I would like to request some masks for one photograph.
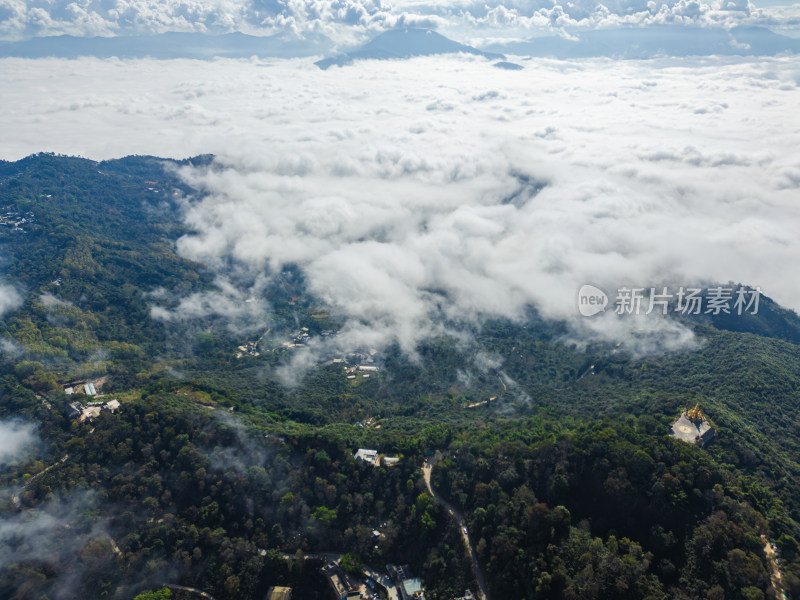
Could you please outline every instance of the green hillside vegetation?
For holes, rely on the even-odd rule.
[[[173,308],[191,293],[215,290],[215,272],[175,254],[175,241],[187,231],[181,219],[184,199],[195,194],[175,173],[180,164],[209,162],[210,156],[179,162],[137,156],[103,163],[48,154],[0,166],[0,211],[35,215],[17,231],[0,226],[4,281],[18,288],[25,302],[0,320],[4,351],[0,365],[0,419],[22,418],[36,423],[43,443],[28,459],[0,467],[0,525],[13,531],[0,558],[0,598],[127,598],[160,591],[165,583],[192,585],[220,599],[263,598],[270,585],[292,585],[306,598],[323,598],[326,582],[296,556],[317,551],[349,553],[350,565],[410,564],[434,600],[448,600],[475,585],[457,526],[426,491],[420,466],[438,452],[433,484],[465,516],[492,599],[585,598],[757,599],[773,597],[762,535],[779,545],[786,597],[800,597],[800,449],[798,316],[766,300],[757,319],[688,322],[700,343],[693,351],[635,359],[598,344],[582,350],[565,341],[563,325],[543,321],[532,311],[523,323],[496,320],[462,328],[471,342],[443,337],[424,341],[414,361],[394,346],[379,354],[380,373],[347,381],[340,364],[323,364],[298,374],[297,386],[284,387],[275,370],[288,364],[293,351],[280,347],[302,325],[313,335],[338,328],[337,317],[305,290],[301,274],[293,267],[275,275],[267,295],[269,332],[258,356],[235,357],[236,347],[265,332],[236,332],[217,316],[163,322],[150,316],[154,304]],[[122,401],[122,409],[83,423],[66,417],[65,383],[85,377],[104,378],[103,392]],[[698,402],[718,430],[707,451],[670,438],[666,431],[681,411]],[[357,447],[402,457],[397,466],[375,468],[352,458]],[[60,516],[45,540],[28,534],[47,514]],[[496,367],[477,366],[479,353],[496,358]]]

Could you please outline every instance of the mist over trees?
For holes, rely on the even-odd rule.
[[[763,315],[746,323],[704,319],[682,322],[702,343],[690,351],[635,357],[600,341],[580,346],[570,340],[568,327],[529,310],[518,320],[495,318],[459,324],[418,341],[412,354],[398,342],[347,359],[376,365],[376,371],[354,371],[352,380],[333,358],[298,365],[288,341],[320,338],[344,322],[315,296],[298,269],[286,268],[265,284],[262,304],[220,288],[217,271],[178,255],[175,242],[187,233],[184,199],[199,193],[175,172],[175,167],[209,164],[209,156],[178,163],[143,156],[104,162],[42,155],[0,165],[0,205],[35,216],[20,232],[3,230],[4,280],[22,291],[23,303],[2,315],[0,382],[0,514],[0,598],[179,598],[165,584],[197,587],[219,599],[262,598],[271,585],[292,585],[302,598],[323,598],[326,582],[302,556],[323,551],[347,555],[346,566],[409,564],[433,599],[450,599],[475,585],[459,529],[426,490],[421,469],[424,460],[436,460],[432,480],[437,491],[464,514],[492,598],[768,598],[772,592],[764,539],[774,540],[780,553],[786,596],[800,594],[798,420],[794,406],[800,379],[797,315],[765,300]],[[667,430],[679,413],[699,401],[719,433],[707,450],[670,438]],[[106,398],[118,398],[122,406],[85,421],[69,418],[69,404],[93,399],[64,393],[67,385],[96,380]],[[181,301],[202,293],[218,293],[228,309],[193,312]],[[373,466],[353,457],[359,447],[401,458],[397,464]],[[237,318],[252,310],[265,322],[243,330]],[[152,318],[153,306],[184,318]],[[237,348],[260,338],[257,355]]]

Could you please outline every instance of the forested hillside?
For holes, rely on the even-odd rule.
[[[758,319],[685,321],[700,342],[691,350],[634,358],[600,344],[578,347],[565,336],[565,325],[542,320],[532,307],[522,322],[491,319],[459,335],[429,337],[410,355],[397,345],[358,354],[368,369],[343,371],[357,359],[322,360],[299,366],[291,358],[312,340],[335,335],[340,324],[291,267],[272,275],[264,298],[231,299],[257,326],[233,325],[222,309],[193,312],[184,300],[218,292],[217,271],[178,256],[175,242],[187,231],[183,210],[196,194],[179,175],[182,165],[209,163],[211,156],[179,162],[140,156],[105,162],[38,154],[15,163],[0,163],[1,279],[20,299],[0,317],[0,421],[31,432],[24,449],[0,457],[0,598],[125,598],[172,583],[199,588],[219,599],[263,598],[271,585],[292,585],[297,598],[324,598],[327,583],[301,556],[317,552],[345,554],[367,565],[408,564],[423,580],[428,598],[450,600],[476,585],[457,525],[427,491],[420,467],[432,460],[435,489],[464,515],[492,600],[548,598],[744,599],[800,597],[800,334],[798,316],[766,299]],[[671,438],[668,429],[682,411],[698,402],[718,432],[706,450]],[[95,400],[67,390],[91,380],[101,387],[102,401],[115,398],[122,406],[84,420],[69,417],[70,403]],[[360,447],[401,459],[395,466],[373,466],[352,457]],[[780,590],[771,581],[773,567],[763,547],[774,540],[780,555]]]

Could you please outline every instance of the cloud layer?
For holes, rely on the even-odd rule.
[[[687,332],[665,320],[580,319],[574,306],[578,287],[589,282],[611,290],[626,284],[643,287],[731,281],[755,285],[786,306],[800,309],[800,284],[789,274],[800,252],[798,190],[800,181],[797,67],[791,59],[730,59],[642,61],[536,61],[518,73],[496,69],[480,58],[444,57],[373,63],[320,72],[307,61],[128,62],[110,61],[4,61],[0,120],[10,158],[43,149],[99,157],[136,153],[179,156],[213,151],[220,157],[213,169],[184,171],[183,176],[206,195],[186,206],[186,222],[197,232],[178,242],[182,255],[211,264],[253,289],[221,291],[220,300],[258,293],[266,279],[287,264],[299,264],[313,293],[347,321],[343,338],[376,344],[397,338],[408,348],[446,323],[471,322],[489,316],[518,316],[531,304],[547,317],[568,320],[583,335],[640,342],[645,329],[665,348],[688,344]],[[192,310],[213,307],[212,299],[187,299]]]
[[[236,31],[259,34],[287,31],[298,33],[323,33],[345,44],[386,29],[403,26],[438,27],[451,32],[462,31],[468,36],[488,37],[528,34],[532,31],[562,31],[566,28],[592,28],[634,25],[668,24],[730,27],[736,24],[757,24],[782,28],[799,27],[798,11],[787,6],[758,8],[747,0],[617,0],[601,2],[594,0],[559,1],[545,0],[492,0],[486,1],[400,0],[393,2],[377,0],[115,0],[0,0],[0,39],[19,39],[33,36],[67,34],[82,36],[104,36],[186,31],[217,33]]]

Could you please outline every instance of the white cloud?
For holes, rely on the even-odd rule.
[[[799,255],[797,190],[800,180],[797,69],[793,58],[623,61],[529,61],[522,72],[503,71],[476,57],[441,57],[399,62],[366,62],[322,72],[306,61],[5,61],[0,72],[0,125],[6,133],[5,153],[12,158],[42,149],[100,157],[137,153],[176,156],[213,152],[221,157],[213,170],[184,170],[185,178],[208,194],[187,207],[186,221],[197,233],[178,242],[181,254],[210,264],[259,290],[266,276],[288,263],[299,264],[312,291],[348,322],[338,343],[366,339],[374,346],[396,337],[409,350],[418,340],[449,323],[499,315],[517,317],[532,303],[547,317],[570,320],[577,335],[624,340],[635,350],[654,344],[669,349],[691,343],[686,331],[669,323],[577,319],[576,290],[587,281],[608,288],[735,281],[758,286],[787,307],[800,308],[800,283],[788,275]],[[229,314],[208,298],[185,299],[181,312]],[[221,305],[244,294],[230,291]]]
[[[62,300],[58,298],[49,292],[47,292],[40,294],[39,301],[48,309],[68,307],[69,306],[73,306],[71,302]]]
[[[66,498],[52,498],[32,509],[0,516],[0,544],[3,548],[0,558],[0,569],[5,570],[16,563],[31,562],[48,566],[47,580],[39,584],[47,585],[46,596],[56,598],[73,597],[80,594],[79,585],[85,575],[86,562],[77,558],[83,549],[91,542],[109,544],[108,520],[94,517],[90,511],[96,504],[96,495],[92,490],[74,493]],[[113,549],[108,545],[110,557]],[[65,561],[64,557],[70,557],[70,562]]]
[[[23,349],[14,341],[8,338],[0,338],[0,354],[11,358],[15,358],[19,356],[23,353]]]
[[[377,32],[396,27],[438,27],[446,30],[466,32],[475,28],[507,36],[510,28],[520,34],[532,31],[557,31],[566,28],[603,28],[627,25],[673,24],[729,27],[738,24],[760,24],[775,27],[798,27],[798,10],[788,6],[760,8],[747,0],[583,0],[562,1],[544,0],[446,0],[400,0],[393,2],[375,0],[174,0],[0,0],[0,39],[17,39],[34,36],[66,34],[82,36],[105,36],[187,31],[217,33],[236,31],[258,34],[269,34],[278,31],[323,33],[344,44],[351,43]]]
[[[177,306],[168,309],[161,304],[153,304],[150,311],[151,317],[157,319],[165,321],[189,321],[200,318],[211,317],[218,317],[224,319],[230,329],[237,333],[245,332],[263,327],[266,323],[266,310],[265,303],[260,299],[247,297],[244,292],[239,289],[224,277],[220,276],[215,283],[218,290],[207,292],[199,292],[178,300]],[[154,297],[163,300],[163,293],[157,293]]]
[[[22,304],[23,298],[14,286],[0,283],[0,316],[11,310],[18,308]]]
[[[0,421],[0,467],[1,467],[20,458],[37,443],[39,439],[34,432],[35,429],[34,424],[14,420],[10,421]]]

